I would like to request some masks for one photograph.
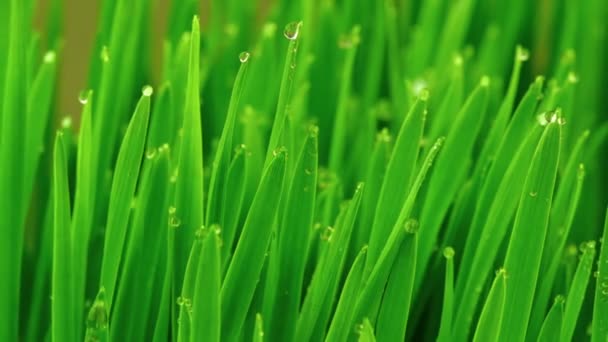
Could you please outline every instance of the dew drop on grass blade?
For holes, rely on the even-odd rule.
[[[375,342],[376,340],[373,327],[369,319],[365,318],[361,324],[357,327],[359,336],[358,341],[361,342]]]
[[[282,221],[282,227],[278,237],[278,281],[274,301],[274,317],[266,319],[271,328],[268,334],[271,339],[283,340],[291,338],[295,331],[301,300],[301,296],[304,280],[304,274],[311,230],[313,224],[316,195],[318,164],[318,128],[314,126],[309,128],[309,132],[295,166],[295,173],[288,191]]]
[[[452,247],[447,247],[443,249],[443,255],[446,260],[446,266],[444,290],[443,307],[442,306],[441,321],[437,341],[440,342],[447,342],[451,341],[452,331],[453,303],[454,279],[454,260],[455,252]]]
[[[591,273],[593,268],[593,263],[596,252],[595,245],[596,247],[596,241],[589,241],[582,244],[582,254],[566,299],[564,314],[564,318],[562,323],[561,336],[560,341],[565,342],[572,341],[577,322],[579,321],[579,317],[583,303]]]
[[[347,207],[343,217],[339,217],[333,231],[327,238],[327,248],[324,255],[316,269],[309,287],[298,318],[295,337],[296,340],[308,340],[312,338],[317,330],[315,328],[323,327],[324,331],[327,322],[323,322],[327,317],[324,311],[332,307],[335,299],[335,293],[343,271],[346,254],[351,238],[354,225],[360,205],[364,189],[363,183],[360,183],[357,187],[354,194]]]
[[[286,151],[280,149],[275,152],[266,170],[250,208],[237,244],[235,252],[227,271],[221,290],[222,332],[222,339],[232,340],[238,338],[240,331],[243,326],[249,306],[253,297],[263,264],[274,224],[277,216],[277,209],[282,191],[285,173]]]
[[[474,342],[495,341],[498,339],[503,316],[504,307],[508,274],[505,269],[500,269],[497,273],[489,292],[479,318],[473,340]]]
[[[598,267],[596,281],[593,315],[592,330],[592,341],[595,342],[605,341],[608,337],[608,246],[608,209],[606,212],[604,228],[602,238],[600,239],[601,247],[598,263]]]
[[[467,167],[466,161],[473,148],[474,143],[481,128],[488,101],[489,85],[489,77],[483,77],[478,86],[474,89],[456,117],[451,129],[446,138],[444,149],[437,159],[435,168],[430,178],[424,204],[420,218],[421,229],[419,235],[418,262],[416,270],[416,278],[414,288],[414,294],[419,288],[436,240],[440,226],[452,200],[466,175]]]
[[[265,340],[264,337],[264,325],[263,320],[261,314],[257,313],[259,314],[256,314],[256,318],[253,337],[253,342],[262,342]]]
[[[562,328],[564,312],[564,297],[561,295],[559,295],[555,298],[554,303],[546,316],[542,325],[540,331],[539,335],[537,339],[538,342],[550,342],[559,341]]]
[[[109,307],[108,307],[105,295],[105,289],[102,287],[99,291],[88,313],[86,323],[85,342],[106,342],[110,341],[109,330],[110,332],[109,319]]]
[[[150,96],[143,94],[138,103],[119,150],[110,198],[101,271],[100,286],[105,288],[107,307],[112,306],[116,286],[127,233],[131,205],[138,179],[141,162],[143,157],[150,110]]]
[[[206,223],[207,225],[221,223],[221,215],[227,192],[222,191],[225,186],[227,173],[229,168],[233,144],[234,131],[237,119],[237,112],[240,106],[240,100],[246,79],[250,56],[249,52],[243,52],[239,57],[241,63],[233,87],[226,119],[222,133],[219,140],[214,160],[212,164],[211,178],[209,184],[209,192],[208,197]]]
[[[557,122],[557,115],[553,114],[545,128],[541,141],[534,154],[522,193],[505,259],[505,267],[509,273],[509,284],[505,304],[504,318],[500,334],[501,338],[511,341],[523,341],[527,330],[530,313],[535,291],[542,254],[554,189],[560,151],[560,137],[561,127]]]
[[[399,216],[381,253],[376,264],[374,266],[369,275],[364,274],[360,293],[357,299],[355,310],[354,322],[370,316],[375,317],[381,298],[382,291],[388,279],[396,257],[400,249],[403,240],[406,234],[411,233],[417,234],[418,222],[410,217],[417,196],[424,179],[443,143],[445,139],[439,138],[429,152],[420,169],[410,191],[400,212]]]
[[[74,322],[75,312],[73,293],[73,271],[72,267],[73,255],[71,230],[70,205],[70,198],[68,184],[68,173],[65,147],[63,141],[62,134],[58,132],[55,140],[53,170],[54,235],[53,244],[52,289],[51,316],[52,316],[51,333],[53,341],[70,341],[75,339],[75,326]]]
[[[419,147],[419,142],[422,136],[426,113],[428,92],[426,92],[414,102],[401,127],[390,158],[376,205],[376,209],[369,241],[369,249],[366,261],[366,272],[369,273],[376,262],[381,251],[399,215],[414,176]]]

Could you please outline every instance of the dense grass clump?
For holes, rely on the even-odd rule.
[[[146,0],[104,0],[85,90],[78,97],[83,107],[76,126],[56,115],[58,68],[71,69],[62,62],[63,1],[51,0],[47,29],[35,33],[30,24],[36,1],[4,0],[0,6],[0,341],[376,341],[608,341],[608,260],[606,212],[608,199],[607,33],[608,2],[601,0],[571,1],[308,0],[272,1],[213,0],[200,21],[197,0],[172,0],[160,69],[152,68],[152,11],[158,2]]]

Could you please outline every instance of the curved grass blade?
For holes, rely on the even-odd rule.
[[[376,326],[376,336],[381,340],[393,341],[404,340],[407,326],[412,298],[417,259],[416,259],[418,240],[418,236],[413,232],[409,232],[404,239],[395,258],[390,275],[389,275],[379,311]]]
[[[148,150],[136,199],[130,233],[125,246],[125,254],[121,279],[112,315],[112,340],[137,341],[145,339],[149,319],[156,316],[151,315],[158,301],[154,296],[154,289],[157,272],[164,272],[166,267],[161,256],[161,251],[166,242],[164,234],[166,226],[161,224],[167,221],[167,193],[169,173],[169,153],[167,145],[156,149]]]
[[[476,237],[477,244],[466,247],[475,249],[471,262],[467,267],[468,273],[468,279],[462,279],[462,289],[457,288],[457,296],[460,300],[454,326],[456,339],[465,339],[468,335],[481,293],[475,290],[484,285],[489,278],[498,250],[506,235],[514,212],[517,206],[517,201],[524,186],[523,181],[529,169],[529,164],[535,150],[540,146],[539,137],[543,130],[539,127],[534,127],[513,158],[511,163],[506,171],[502,176],[502,180],[494,195],[495,199],[488,208],[488,212],[482,214],[487,216],[480,235]],[[459,277],[466,276],[459,273]]]
[[[333,305],[338,284],[341,278],[347,251],[363,193],[363,184],[359,183],[352,199],[348,205],[343,217],[339,217],[334,229],[327,239],[327,247],[319,265],[318,265],[306,295],[298,320],[296,328],[295,339],[303,341],[308,340],[315,334],[315,327],[323,331],[326,329],[326,322],[324,322],[327,316],[324,311],[330,310]]]
[[[365,178],[366,190],[363,196],[362,200],[360,216],[358,222],[358,226],[353,233],[353,245],[355,249],[359,249],[368,244],[374,219],[379,196],[384,179],[387,166],[391,153],[391,149],[392,137],[386,128],[377,133],[376,140],[367,168],[367,172]]]
[[[295,173],[287,195],[286,205],[282,220],[282,227],[279,232],[278,243],[278,279],[274,301],[274,316],[270,322],[271,326],[268,337],[274,340],[286,340],[292,337],[296,327],[301,300],[301,295],[304,282],[304,274],[309,247],[307,243],[310,239],[311,228],[313,224],[316,193],[318,166],[318,127],[311,127],[295,167]]]
[[[220,306],[221,306],[220,299],[221,277],[219,246],[219,226],[211,226],[203,243],[196,280],[193,297],[191,337],[190,341],[220,341],[220,336],[221,324],[220,317],[221,313]]]
[[[478,238],[483,232],[485,216],[489,211],[502,180],[503,176],[511,164],[514,157],[530,131],[529,127],[533,121],[533,117],[541,94],[544,78],[538,77],[528,90],[518,105],[499,146],[496,150],[496,155],[480,189],[471,226],[468,233],[460,268],[456,289],[456,298],[462,298],[464,282],[469,276],[470,270],[476,250]],[[474,175],[476,180],[481,181],[481,175]]]
[[[222,218],[223,206],[227,192],[223,192],[227,178],[227,173],[229,169],[233,142],[234,133],[237,117],[237,111],[239,110],[241,96],[246,79],[250,56],[248,52],[243,52],[239,57],[241,60],[241,64],[235,80],[229,105],[228,112],[222,133],[217,148],[212,168],[209,189],[207,208],[206,225],[210,226],[211,224],[222,223],[221,218]]]
[[[67,341],[74,340],[75,326],[74,322],[75,314],[73,295],[73,278],[72,259],[73,255],[70,225],[70,204],[66,152],[61,133],[58,133],[55,140],[53,176],[54,182],[53,190],[54,216],[52,284],[52,315],[51,323],[52,337],[54,341]]]
[[[592,272],[594,258],[596,253],[595,246],[595,241],[590,241],[583,244],[583,253],[576,271],[566,300],[560,339],[562,342],[572,341],[577,321],[578,321],[590,276]]]
[[[110,200],[101,271],[100,286],[106,288],[106,300],[108,308],[112,307],[118,275],[127,233],[131,204],[139,175],[139,171],[143,155],[150,110],[150,94],[144,91],[129,125],[119,151],[110,196]]]
[[[248,214],[233,257],[229,266],[221,289],[222,331],[222,339],[231,340],[238,338],[259,279],[272,231],[277,215],[277,210],[283,187],[283,180],[285,176],[286,152],[279,149],[269,164],[263,177]]]
[[[96,297],[89,311],[86,324],[86,331],[84,341],[87,342],[106,342],[111,341],[109,335],[109,308],[106,301],[104,288],[102,287]]]
[[[539,342],[550,342],[559,341],[562,328],[564,312],[564,296],[558,295],[555,299],[554,303],[546,317],[543,324],[540,330],[539,336],[537,340]]]
[[[454,264],[454,249],[451,247],[447,247],[443,250],[443,254],[446,259],[446,271],[444,289],[443,307],[442,310],[440,327],[437,340],[440,342],[449,342],[451,339],[453,308]]]
[[[177,341],[182,342],[188,341],[192,335],[192,299],[194,294],[194,290],[198,273],[198,266],[200,262],[200,257],[202,249],[202,241],[198,238],[193,241],[185,269],[180,295],[177,299],[177,304],[179,308],[177,313],[178,317],[177,322]],[[202,227],[195,233],[198,236],[202,235],[206,228]]]
[[[418,222],[410,217],[417,196],[424,179],[444,140],[440,137],[429,152],[421,167],[403,206],[399,216],[376,264],[368,276],[364,275],[360,293],[357,299],[354,321],[349,324],[359,321],[364,317],[375,317],[377,309],[380,304],[382,290],[387,282],[396,257],[399,251],[401,245],[406,235],[416,233],[418,228]]]
[[[598,271],[596,282],[594,303],[592,329],[592,341],[594,342],[605,341],[608,337],[608,246],[608,209],[606,212],[603,236],[600,241],[602,245],[598,261]]]
[[[0,119],[0,159],[2,163],[0,170],[0,226],[0,280],[0,316],[4,322],[0,326],[0,340],[7,341],[18,341],[18,320],[20,289],[22,251],[24,230],[23,224],[26,208],[25,202],[27,198],[22,195],[24,178],[23,179],[24,155],[19,146],[24,146],[24,133],[26,129],[26,116],[22,114],[26,106],[26,53],[24,24],[24,2],[19,0],[4,1],[3,11],[8,9],[8,26],[2,25],[8,29],[1,34],[8,37],[2,53],[4,76],[0,81],[0,93],[2,91]]]
[[[415,101],[405,119],[397,137],[385,175],[376,206],[376,210],[369,242],[369,249],[366,261],[366,273],[370,272],[376,262],[381,251],[398,217],[406,197],[414,175],[420,140],[422,136],[426,113],[428,94],[426,92]]]
[[[501,330],[500,338],[511,341],[523,341],[527,328],[539,271],[542,254],[542,248],[546,235],[547,227],[555,182],[561,143],[560,139],[561,127],[557,122],[557,115],[553,114],[546,127],[538,147],[535,151],[521,197],[514,225],[505,260],[505,267],[509,272],[509,285],[506,298],[503,324]]]
[[[356,299],[359,292],[364,269],[367,247],[363,247],[360,251],[355,259],[343,286],[337,306],[330,326],[325,340],[339,342],[346,341],[354,327],[349,325],[353,320]]]
[[[507,274],[505,269],[500,269],[497,273],[481,313],[473,339],[474,342],[497,341],[499,336],[500,328],[502,323],[506,292],[506,284]]]
[[[437,165],[429,181],[427,194],[420,218],[420,223],[423,228],[420,232],[416,271],[415,294],[419,288],[436,240],[440,226],[452,200],[466,175],[468,156],[471,152],[477,135],[481,128],[481,123],[485,114],[488,101],[489,87],[489,79],[485,76],[469,97],[457,115],[454,123],[446,139],[444,150],[437,159]]]

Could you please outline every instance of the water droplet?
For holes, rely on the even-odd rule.
[[[568,82],[573,83],[573,84],[578,83],[579,79],[577,74],[573,72],[569,72],[567,76],[567,78]]]
[[[532,191],[529,193],[530,197],[536,197],[538,194],[538,192],[534,191]]]
[[[414,80],[411,85],[411,90],[414,95],[415,96],[421,98],[425,102],[428,98],[428,84],[426,80],[419,78],[415,80]]]
[[[54,63],[56,59],[56,53],[53,51],[47,51],[45,54],[43,59],[44,63]]]
[[[310,169],[306,168],[305,169],[304,171],[306,175],[312,175],[312,171]]]
[[[359,44],[360,40],[360,38],[358,32],[359,31],[355,31],[355,32],[347,34],[341,35],[338,41],[338,47],[342,49],[348,49],[353,47]]]
[[[70,116],[66,116],[62,118],[61,123],[61,127],[65,129],[71,128],[72,126],[72,119]]]
[[[529,59],[530,55],[529,51],[526,49],[521,47],[517,49],[517,57],[519,61],[526,61]]]
[[[558,107],[558,109],[551,111],[544,112],[538,115],[537,118],[538,123],[542,126],[546,126],[550,123],[554,123],[558,121],[559,115],[561,111]]]
[[[109,56],[109,51],[107,46],[103,46],[100,55],[100,59],[101,57],[102,62],[106,63],[109,62],[110,57]]]
[[[462,66],[464,62],[462,55],[458,54],[456,54],[453,59],[453,64],[458,67]]]
[[[593,273],[593,277],[596,278],[599,276],[599,271],[596,271]]]
[[[84,90],[79,93],[78,101],[82,104],[87,104],[88,100],[89,91]]]
[[[334,232],[334,228],[330,226],[327,226],[321,233],[321,239],[330,243]]]
[[[559,125],[563,125],[562,126],[566,124],[566,121],[564,117],[559,117],[557,118],[557,122]]]
[[[153,88],[149,85],[145,85],[142,89],[142,94],[145,96],[150,97],[153,93]]]
[[[505,268],[503,267],[501,268],[500,269],[496,271],[496,276],[501,276],[505,278],[507,277],[507,272]]]
[[[250,53],[245,51],[239,54],[239,59],[241,63],[245,63],[249,60],[250,56]]]
[[[168,213],[171,214],[175,214],[176,212],[176,207],[172,206],[170,206],[168,210]]]
[[[485,75],[481,78],[480,85],[484,87],[488,87],[490,84],[490,77],[486,75]]]
[[[149,148],[146,152],[145,156],[146,156],[147,159],[152,159],[156,156],[158,149],[154,148]]]
[[[451,247],[447,247],[443,249],[443,254],[445,258],[450,259],[454,257],[455,253],[454,249]]]
[[[180,295],[177,299],[177,305],[179,306],[183,306],[184,304],[184,298],[181,296]]]
[[[284,31],[284,35],[287,39],[291,40],[295,40],[298,38],[300,31],[299,33],[302,23],[301,21],[297,22],[292,22],[286,25]]]
[[[406,232],[410,234],[414,234],[418,232],[419,226],[419,224],[418,220],[411,218],[404,223],[404,228]]]

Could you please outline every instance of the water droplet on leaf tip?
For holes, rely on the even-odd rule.
[[[450,259],[454,257],[455,253],[454,249],[451,247],[447,247],[443,249],[443,254],[445,258]]]
[[[144,97],[145,96],[150,97],[153,93],[153,87],[149,85],[145,85],[142,89],[142,93]]]
[[[109,60],[109,53],[108,48],[107,46],[103,46],[101,52],[100,56],[103,63],[104,62],[108,62]]]
[[[82,104],[84,105],[85,104],[88,102],[88,91],[84,90],[79,93],[78,101]]]
[[[72,126],[72,118],[69,116],[64,116],[61,122],[61,127],[65,129],[71,128]]]
[[[250,53],[246,51],[239,53],[239,59],[241,63],[245,63],[249,60],[250,56]]]
[[[529,193],[530,197],[535,197],[539,194],[537,192],[533,191],[532,191]]]
[[[152,159],[156,156],[158,149],[154,148],[151,148],[146,151],[146,158],[148,159]]]
[[[528,50],[524,48],[519,48],[517,53],[517,57],[519,61],[526,61],[529,59],[530,55]]]
[[[43,61],[46,63],[51,63],[55,62],[56,58],[56,54],[55,51],[47,51],[44,56]]]
[[[302,24],[301,20],[296,22],[292,22],[286,25],[284,31],[284,35],[287,39],[291,40],[295,40],[298,38],[300,29]]]

